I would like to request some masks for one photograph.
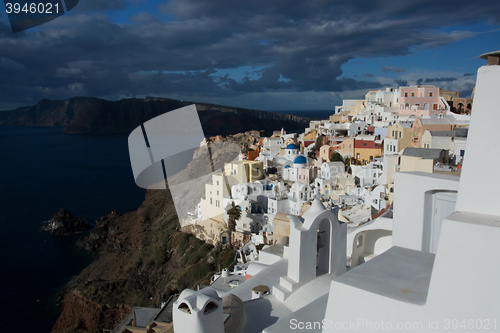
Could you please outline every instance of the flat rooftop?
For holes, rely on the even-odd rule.
[[[283,255],[284,250],[284,246],[280,244],[274,244],[274,245],[267,247],[266,247],[259,251],[262,252],[263,252],[282,257]]]
[[[337,277],[335,281],[341,283],[373,293],[390,298],[409,303],[421,305],[425,304],[426,302],[435,254],[422,252],[395,246],[382,254],[359,266]]]

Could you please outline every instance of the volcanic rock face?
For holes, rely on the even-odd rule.
[[[79,233],[87,231],[93,227],[93,226],[87,223],[83,220],[73,216],[71,212],[63,208],[60,208],[49,221],[44,223],[42,230],[46,231],[50,231],[54,235],[63,235]]]
[[[98,330],[114,328],[134,306],[151,307],[158,307],[172,295],[186,288],[194,288],[207,285],[212,275],[220,268],[234,260],[235,252],[229,252],[205,243],[188,234],[179,231],[179,223],[169,189],[165,190],[147,190],[145,200],[137,211],[121,214],[114,212],[96,220],[96,226],[89,235],[78,242],[79,246],[93,253],[96,259],[75,278],[63,292],[62,305],[62,312],[53,328],[54,333],[94,332]]]
[[[92,253],[96,259],[75,278],[65,290],[62,302],[62,312],[53,329],[54,333],[94,332],[98,330],[114,328],[134,306],[157,307],[171,296],[187,288],[194,289],[208,285],[210,279],[218,269],[226,267],[234,261],[236,252],[208,244],[187,233],[181,232],[178,218],[170,190],[147,190],[144,201],[137,211],[121,214],[113,212],[96,220],[95,227],[88,236],[78,241],[78,246]],[[256,143],[259,132],[249,132],[229,137],[212,138],[214,142],[234,142],[243,150]],[[185,179],[197,166],[196,159],[187,168],[173,178]],[[215,168],[223,167],[222,154],[214,153],[213,159]],[[203,192],[205,182],[201,182],[199,189]]]
[[[22,107],[12,111],[1,111],[0,116],[0,126],[65,126],[65,134],[128,134],[134,129],[146,121],[167,112],[192,104],[196,105],[205,136],[234,134],[251,130],[264,130],[268,132],[284,128],[288,131],[308,127],[310,119],[291,115],[203,103],[189,102],[163,98],[147,97],[143,99],[132,98],[115,101],[109,101],[96,98],[77,97],[61,101],[42,100],[32,107]]]

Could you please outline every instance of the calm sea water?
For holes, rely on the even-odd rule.
[[[69,281],[91,262],[91,258],[74,245],[80,236],[53,236],[49,233],[40,231],[41,224],[47,220],[61,207],[68,209],[76,216],[93,223],[97,217],[107,214],[114,210],[125,212],[137,209],[144,198],[144,190],[135,186],[128,156],[127,136],[79,136],[62,134],[63,128],[0,127],[0,302],[0,314],[3,332],[17,332],[21,326],[29,324],[33,332],[50,332],[60,312],[56,304],[56,295]]]

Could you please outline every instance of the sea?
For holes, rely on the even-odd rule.
[[[105,135],[101,136],[65,135],[62,127],[0,127],[0,315],[3,332],[21,332],[23,327],[29,327],[32,332],[50,333],[61,310],[57,303],[57,294],[93,260],[89,255],[74,245],[81,235],[65,236],[53,236],[48,232],[40,230],[44,221],[48,221],[59,208],[66,208],[76,216],[92,223],[100,216],[108,214],[113,210],[124,212],[136,210],[144,199],[145,191],[135,185],[129,159],[127,135]]]
[[[90,255],[76,247],[76,240],[85,235],[55,236],[41,230],[44,221],[48,221],[59,208],[68,209],[75,216],[92,223],[99,217],[108,214],[114,210],[123,213],[136,210],[144,200],[145,190],[136,186],[134,181],[128,153],[127,135],[65,135],[62,127],[0,127],[0,320],[3,332],[19,332],[21,327],[30,327],[30,332],[50,333],[62,309],[58,303],[58,293],[93,260]],[[333,111],[293,111],[276,111],[277,112],[326,120]]]

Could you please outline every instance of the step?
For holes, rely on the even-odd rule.
[[[287,276],[284,276],[280,277],[280,285],[290,292],[294,292],[297,285],[297,282]]]
[[[280,285],[276,285],[278,286],[273,286],[272,292],[275,297],[282,302],[284,302],[288,297],[291,293],[291,291],[285,290],[287,289]]]

